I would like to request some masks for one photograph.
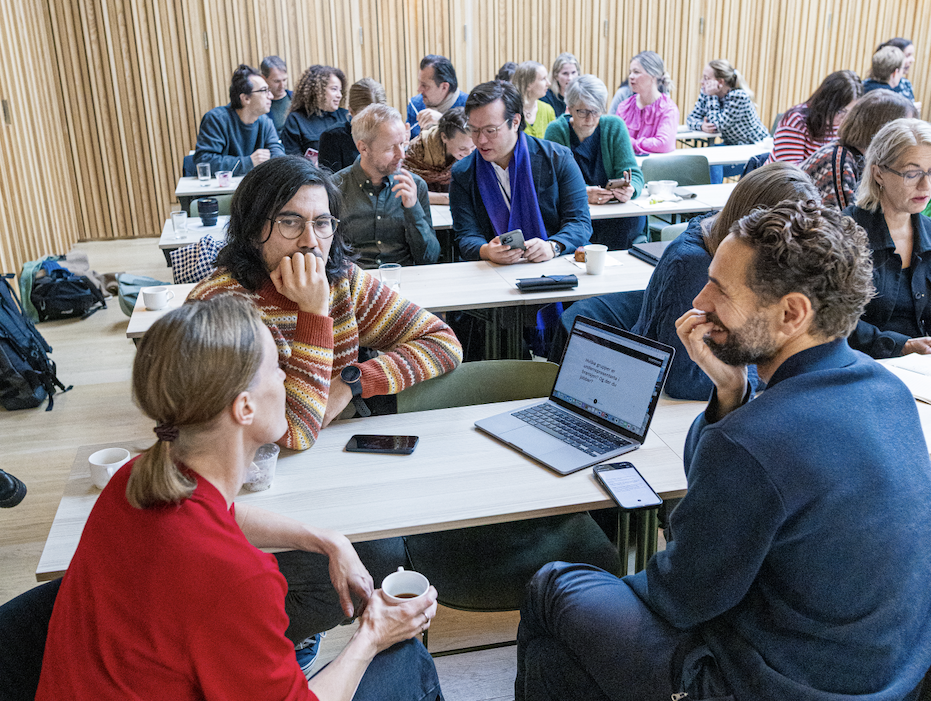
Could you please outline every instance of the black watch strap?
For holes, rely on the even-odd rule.
[[[341,380],[350,387],[352,394],[352,402],[358,414],[363,417],[369,417],[372,413],[362,397],[361,372],[358,367],[350,365],[343,369],[340,374]]]

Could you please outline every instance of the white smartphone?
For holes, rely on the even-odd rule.
[[[594,476],[620,508],[627,510],[633,510],[658,507],[664,502],[654,491],[630,462],[622,462],[604,465],[594,466]]]

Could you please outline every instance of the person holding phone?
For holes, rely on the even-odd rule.
[[[583,75],[570,84],[566,96],[569,118],[557,120],[547,128],[546,136],[548,140],[570,148],[585,180],[588,202],[593,206],[616,202],[626,202],[640,194],[643,186],[643,175],[636,161],[626,125],[619,117],[604,115],[608,91],[603,82],[594,75]],[[611,250],[626,249],[644,231],[647,217],[625,217],[608,219],[595,219],[592,223],[592,242],[607,245]]]
[[[827,701],[841,698],[912,699],[931,662],[931,589],[926,581],[931,554],[931,464],[914,399],[904,384],[872,359],[849,348],[846,339],[873,293],[867,234],[851,219],[818,203],[786,200],[769,209],[759,208],[737,222],[715,251],[705,286],[676,324],[681,341],[716,386],[705,411],[694,420],[685,443],[684,464],[689,490],[671,516],[672,542],[650,559],[645,570],[623,578],[588,566],[554,562],[541,569],[529,584],[518,632],[516,701],[563,699],[731,698],[764,701]],[[747,364],[755,363],[767,390],[754,399],[748,389]]]
[[[436,614],[436,591],[399,605],[391,605],[370,577],[345,536],[251,506],[234,503],[256,449],[285,432],[285,379],[274,339],[252,302],[230,296],[189,303],[157,320],[141,340],[133,369],[133,394],[142,411],[155,422],[156,443],[117,471],[95,504],[59,590],[49,627],[37,698],[85,700],[109,698],[235,699],[441,699],[433,660],[417,638]],[[358,614],[359,627],[338,657],[307,682],[285,633],[289,623],[283,603],[287,587],[273,557],[258,548],[296,545],[330,557],[332,576],[347,614]],[[363,610],[354,610],[350,594],[360,595],[366,602]]]

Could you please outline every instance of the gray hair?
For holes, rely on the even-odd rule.
[[[863,175],[857,191],[857,206],[875,213],[880,207],[881,188],[874,178],[873,168],[892,167],[902,158],[908,149],[917,146],[931,146],[931,124],[919,119],[900,118],[888,123],[875,134],[866,153]]]
[[[632,63],[635,60],[639,62],[646,73],[656,79],[659,92],[668,94],[673,89],[674,85],[661,57],[656,52],[650,51],[643,51],[634,56],[631,60]]]
[[[394,121],[403,125],[404,121],[400,113],[394,108],[386,104],[373,103],[354,116],[351,122],[351,129],[353,141],[357,143],[361,140],[369,145],[377,136],[380,125]]]
[[[285,61],[278,56],[267,56],[262,61],[260,65],[260,69],[263,76],[267,78],[273,69],[275,69],[287,72],[287,67]]]
[[[597,77],[591,74],[587,74],[578,77],[567,87],[566,98],[566,103],[569,108],[585,105],[598,110],[600,115],[605,113],[608,94],[605,84]]]

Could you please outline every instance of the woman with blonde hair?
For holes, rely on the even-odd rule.
[[[51,618],[37,699],[160,698],[350,699],[358,686],[357,698],[435,698],[440,693],[432,662],[420,643],[410,639],[427,627],[436,610],[436,593],[394,607],[377,591],[346,537],[250,506],[234,503],[257,448],[282,436],[286,429],[284,379],[275,342],[253,303],[228,296],[185,304],[156,321],[140,342],[133,370],[133,394],[142,411],[156,422],[157,443],[118,470],[99,496],[61,586]],[[353,613],[350,592],[365,601],[358,629],[341,655],[307,682],[285,632],[290,622],[283,606],[287,587],[273,557],[257,548],[296,546],[330,556],[330,573],[348,616]],[[392,646],[389,656],[375,657]]]
[[[518,66],[513,75],[510,82],[516,87],[523,100],[523,110],[525,129],[525,134],[539,138],[544,138],[547,126],[557,118],[552,106],[548,103],[543,101],[551,84],[545,66],[535,61],[525,61]]]
[[[346,90],[346,77],[340,69],[333,66],[313,65],[304,72],[294,92],[290,109],[280,136],[286,154],[310,156],[316,165],[320,135],[325,131],[348,121],[350,114],[342,105]]]
[[[762,141],[770,134],[760,120],[753,102],[753,93],[740,73],[726,59],[714,59],[703,70],[701,84],[701,93],[692,111],[687,117],[686,124],[690,129],[720,134],[725,144],[750,144]]]
[[[626,124],[634,151],[639,155],[647,155],[653,153],[668,153],[675,150],[676,136],[679,123],[679,109],[669,96],[673,83],[660,56],[654,51],[644,51],[634,56],[630,63],[628,84],[634,94],[619,104],[616,113]]]
[[[566,107],[565,96],[569,86],[581,73],[580,64],[573,54],[565,52],[558,55],[554,62],[550,75],[551,87],[542,99],[552,107],[557,118],[566,113]]]
[[[856,328],[848,340],[851,346],[876,358],[886,358],[914,353],[931,354],[931,307],[928,302],[931,291],[931,221],[921,213],[931,200],[931,125],[919,119],[896,119],[885,126],[875,135],[866,153],[863,175],[857,191],[857,202],[843,211],[867,231],[873,262],[873,280],[877,295],[868,304]]]

